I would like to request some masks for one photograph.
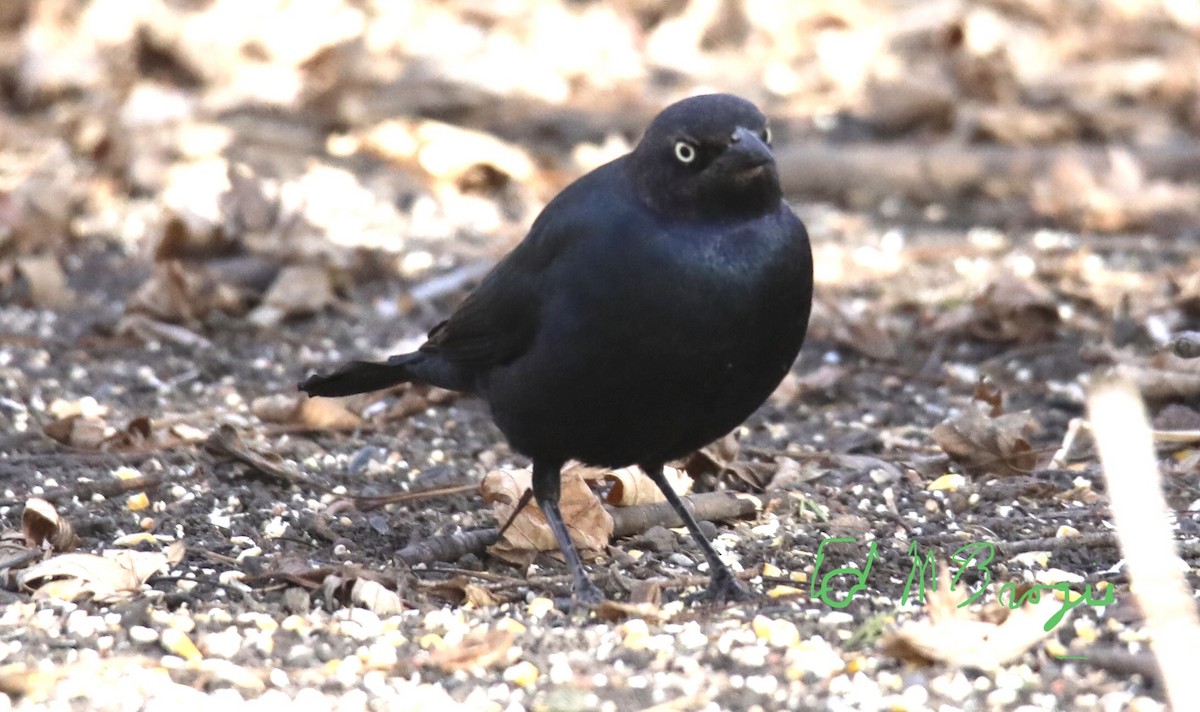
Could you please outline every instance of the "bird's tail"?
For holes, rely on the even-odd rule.
[[[379,390],[414,380],[414,376],[408,368],[414,354],[405,354],[391,357],[385,362],[352,361],[345,364],[333,372],[326,375],[313,375],[298,385],[299,389],[312,396],[337,397],[369,392]]]

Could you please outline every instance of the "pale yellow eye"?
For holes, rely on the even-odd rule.
[[[772,141],[772,133],[770,127],[766,126],[763,130],[761,137],[765,144],[770,146]]]
[[[674,148],[676,158],[682,163],[689,164],[695,160],[697,152],[695,146],[687,141],[681,140],[676,142]]]

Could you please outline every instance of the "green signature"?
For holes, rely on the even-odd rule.
[[[877,553],[876,541],[869,542],[866,564],[841,567],[822,573],[826,546],[832,544],[855,544],[855,540],[847,536],[823,539],[819,546],[810,587],[811,596],[836,609],[846,608],[856,595],[864,589]],[[1048,632],[1058,625],[1069,611],[1079,605],[1110,606],[1115,600],[1113,587],[1106,587],[1103,600],[1094,599],[1092,585],[1088,584],[1081,595],[1075,594],[1066,582],[1051,584],[1035,584],[1018,597],[1016,581],[1000,585],[996,599],[1012,611],[1026,603],[1038,604],[1043,593],[1056,591],[1063,594],[1062,606],[1045,622],[1044,630]],[[982,580],[978,587],[957,607],[962,608],[977,601],[992,583],[989,566],[995,557],[996,546],[989,542],[972,542],[959,547],[949,559],[954,567],[951,586],[957,587],[964,574],[973,569],[979,572]],[[937,591],[936,560],[931,550],[922,554],[917,542],[912,542],[908,551],[912,565],[899,603],[907,603],[911,593],[915,602],[924,604],[926,589]],[[839,577],[849,577],[850,586],[845,586],[845,580]]]

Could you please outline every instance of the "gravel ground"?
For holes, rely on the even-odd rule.
[[[895,2],[573,1],[481,2],[8,0],[0,4],[0,691],[0,711],[200,708],[571,710],[854,710],[1161,709],[1166,704],[1141,605],[1132,592],[1084,406],[1095,375],[1117,365],[1137,383],[1155,428],[1170,522],[1193,592],[1200,549],[1200,374],[1187,333],[1200,330],[1200,37],[1194,3]],[[759,597],[734,607],[703,607],[687,600],[706,583],[705,564],[684,533],[636,495],[636,474],[571,476],[575,504],[622,533],[600,535],[588,568],[611,601],[592,613],[569,609],[562,562],[521,544],[539,526],[531,509],[498,542],[504,485],[528,464],[509,450],[478,401],[411,387],[342,400],[300,400],[295,382],[345,359],[410,349],[523,234],[544,203],[575,176],[629,149],[651,116],[672,99],[712,88],[744,94],[771,115],[784,188],[813,235],[818,293],[808,339],[794,370],[767,403],[735,433],[677,466],[720,551]]]

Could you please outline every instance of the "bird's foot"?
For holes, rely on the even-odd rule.
[[[555,598],[555,605],[559,610],[571,614],[577,614],[585,616],[601,604],[606,598],[602,591],[593,583],[589,580],[586,585],[575,585],[571,597],[565,598]]]
[[[576,586],[573,594],[573,598],[580,603],[591,607],[595,607],[604,601],[606,597],[602,591],[593,583],[589,580],[585,586]]]
[[[755,600],[755,595],[749,590],[731,574],[727,571],[721,571],[713,576],[705,590],[689,597],[689,601],[699,603],[725,604]]]

